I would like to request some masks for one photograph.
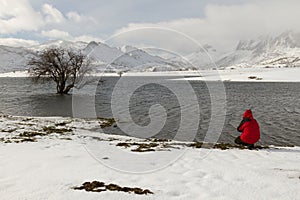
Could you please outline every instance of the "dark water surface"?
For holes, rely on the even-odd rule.
[[[295,83],[229,82],[224,83],[226,91],[226,116],[225,125],[218,142],[231,142],[240,134],[236,132],[236,127],[240,121],[244,110],[251,107],[261,127],[261,139],[260,144],[287,145],[300,145],[300,83]],[[159,80],[173,79],[175,77],[130,77],[129,81],[137,81],[140,79],[153,79],[153,84],[147,84],[137,89],[130,98],[129,110],[132,118],[135,123],[141,126],[145,126],[152,122],[149,117],[149,108],[156,104],[160,104],[166,111],[167,119],[163,129],[155,136],[159,138],[173,138],[179,127],[182,109],[189,109],[199,105],[200,109],[200,123],[196,140],[201,141],[206,133],[211,115],[211,103],[209,93],[205,82],[197,81],[188,82],[197,96],[197,101],[187,106],[181,107],[177,96],[169,89],[159,84]],[[0,78],[0,112],[4,114],[28,116],[72,116],[72,95],[55,95],[55,85],[51,82],[46,82],[34,86],[29,78]],[[102,82],[98,85],[95,96],[97,117],[112,117],[111,104],[111,95],[115,85],[120,78],[114,77],[104,77]],[[190,98],[183,92],[185,82],[178,80],[169,80],[179,93],[185,94],[185,98]],[[105,130],[108,133],[122,134],[121,130],[116,127]],[[128,89],[125,84],[122,88],[122,92],[127,95]],[[87,88],[86,93],[94,96],[93,90]],[[191,118],[190,123],[192,129],[194,121]],[[192,131],[187,128],[187,132]]]

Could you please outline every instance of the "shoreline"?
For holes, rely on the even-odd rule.
[[[125,141],[123,145],[121,143],[120,146],[127,147],[138,145],[134,142],[164,142],[181,146],[197,148],[220,149],[224,150],[229,149],[247,149],[242,146],[231,143],[218,142],[214,143],[208,143],[204,141],[184,141],[160,138],[140,138],[131,136],[114,134],[110,134],[104,133],[102,129],[108,127],[115,125],[115,120],[111,118],[80,118],[57,116],[47,116],[43,117],[29,116],[23,116],[0,114],[0,133],[3,133],[0,138],[0,142],[9,143],[13,143],[15,142],[5,142],[5,133],[9,133],[8,136],[13,139],[18,139],[18,138],[11,134],[16,131],[15,135],[21,135],[25,132],[26,133],[33,133],[33,135],[25,135],[21,136],[21,139],[29,137],[33,137],[33,140],[27,140],[34,142],[39,139],[44,137],[39,137],[48,135],[40,132],[56,133],[61,134],[59,133],[70,132],[90,131],[92,136],[99,134],[106,139],[110,137],[114,137]],[[257,149],[295,148],[300,148],[300,146],[290,145],[264,145],[256,144]],[[127,141],[134,141],[133,143],[129,142],[126,144]],[[8,128],[4,126],[9,124]],[[16,144],[20,142],[17,140]],[[35,139],[35,133],[37,137]]]
[[[157,76],[176,77],[174,80],[204,81],[211,81],[234,82],[300,82],[299,76],[300,72],[300,67],[288,68],[272,68],[254,67],[252,68],[230,68],[214,70],[210,69],[209,70],[187,71],[180,71],[158,72],[128,72],[123,74],[122,77],[124,76],[128,77],[133,76],[150,77]],[[15,72],[0,73],[0,77],[29,77],[28,71],[17,71]],[[96,73],[91,76],[109,76],[118,77],[117,73]],[[193,76],[191,77],[185,77],[187,76]]]
[[[242,199],[246,194],[248,198],[259,199],[263,193],[265,198],[276,199],[293,199],[300,195],[299,191],[300,181],[299,157],[300,147],[281,147],[253,150],[233,148],[225,149],[200,148],[177,145],[173,142],[138,139],[130,137],[103,134],[93,131],[93,127],[100,126],[103,121],[91,120],[85,122],[80,119],[61,118],[55,117],[37,118],[8,116],[9,120],[0,119],[5,128],[5,132],[1,131],[1,135],[6,135],[11,138],[19,137],[35,138],[35,141],[27,140],[20,142],[4,143],[0,141],[0,160],[1,170],[0,175],[1,187],[0,194],[3,199],[17,200],[21,198],[30,199],[64,199],[68,200],[77,199],[89,200],[98,199],[123,199],[127,200],[154,199]],[[83,187],[86,186],[86,190],[77,190]],[[94,192],[89,192],[92,185]],[[13,125],[20,127],[15,130]],[[108,190],[102,190],[104,185]]]

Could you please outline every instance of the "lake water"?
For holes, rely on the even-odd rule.
[[[288,83],[234,82],[224,82],[226,93],[226,117],[225,124],[218,142],[227,142],[231,143],[238,134],[236,128],[240,121],[244,110],[251,107],[255,117],[260,124],[261,130],[261,137],[260,144],[287,145],[300,145],[300,83]],[[167,118],[165,125],[156,136],[159,138],[173,138],[179,127],[182,109],[190,109],[194,106],[200,106],[200,122],[195,140],[199,141],[203,140],[207,130],[211,115],[210,109],[211,105],[209,93],[205,82],[197,81],[190,81],[189,83],[197,97],[197,101],[186,107],[182,107],[176,95],[166,87],[159,84],[159,80],[168,80],[171,85],[181,94],[188,98],[184,93],[186,82],[178,80],[171,80],[175,77],[129,77],[128,81],[139,82],[139,80],[152,79],[154,84],[147,84],[137,89],[130,98],[129,110],[132,118],[135,123],[141,126],[147,126],[150,122],[149,113],[149,109],[152,105],[159,104],[166,110]],[[55,95],[55,85],[51,82],[46,82],[36,85],[32,84],[31,80],[27,78],[0,78],[0,112],[4,114],[28,116],[73,116],[72,109],[72,95]],[[118,77],[103,77],[103,82],[99,83],[95,95],[97,117],[112,117],[111,104],[111,95],[114,88],[119,79]],[[117,127],[105,128],[105,132],[109,134],[125,134]],[[125,97],[129,91],[126,85],[121,89]],[[87,89],[87,94],[94,92],[89,89]],[[191,119],[191,128],[195,122]],[[187,126],[186,131],[192,131]]]

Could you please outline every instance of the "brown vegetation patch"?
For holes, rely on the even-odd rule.
[[[71,132],[73,131],[72,129],[62,128],[57,128],[53,126],[49,126],[47,127],[43,127],[43,131],[44,131],[48,134],[55,133],[62,134],[67,132]]]
[[[12,128],[10,129],[5,129],[0,131],[1,132],[11,133],[17,130],[17,128]]]
[[[66,121],[62,122],[55,123],[55,126],[64,126],[70,123],[71,123],[71,121],[65,122]]]
[[[99,117],[97,118],[103,121],[100,123],[100,127],[103,128],[110,127],[111,126],[116,122],[114,118],[103,118]]]
[[[45,133],[37,132],[32,132],[26,131],[24,132],[19,134],[20,137],[30,137],[41,136],[45,136],[46,134]]]
[[[137,146],[137,148],[131,150],[131,151],[136,152],[146,152],[155,151],[155,149],[152,149],[159,146],[159,143],[135,143],[137,142],[131,143],[122,142],[115,145],[118,146],[128,148],[133,146]]]
[[[96,192],[113,191],[124,192],[138,194],[138,195],[142,195],[145,194],[145,195],[154,193],[147,189],[136,188],[138,187],[133,188],[127,187],[122,187],[118,185],[114,184],[105,184],[104,182],[94,181],[92,182],[86,182],[82,184],[82,186],[72,188],[75,190],[84,190],[88,192]]]

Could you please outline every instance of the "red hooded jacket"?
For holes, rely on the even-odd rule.
[[[257,142],[260,138],[260,134],[259,125],[257,121],[253,118],[253,115],[251,110],[246,110],[243,115],[243,120],[237,129],[240,132],[242,132],[240,139],[244,142],[249,144],[253,144]]]

